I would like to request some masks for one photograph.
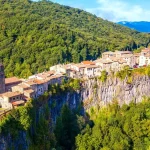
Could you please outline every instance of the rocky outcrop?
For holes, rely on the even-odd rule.
[[[97,79],[93,79],[85,81],[82,86],[83,86],[82,90],[81,91],[81,96],[84,103],[85,101],[85,109],[86,109],[94,105],[106,105],[114,100],[114,99],[118,101],[120,105],[125,104],[123,103],[128,104],[132,101],[137,102],[135,103],[141,102],[143,97],[145,96],[150,97],[150,78],[147,76],[137,76],[133,78],[131,83],[128,83],[128,79],[127,78],[124,80],[123,81],[117,78],[109,78],[103,83],[101,82]],[[87,105],[86,103],[87,100]]]

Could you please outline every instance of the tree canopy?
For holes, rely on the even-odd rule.
[[[125,104],[121,107],[116,103],[111,104],[111,105],[104,109],[102,109],[98,112],[97,113],[96,109],[91,110],[93,111],[91,117],[94,117],[93,122],[94,120],[94,126],[92,127],[91,128],[88,124],[86,127],[76,138],[76,142],[77,150],[87,150],[85,149],[92,150],[100,150],[98,149],[107,150],[131,150],[135,149],[148,150],[150,147],[149,148],[150,142],[150,111],[149,106],[150,108],[150,103],[149,99],[145,98],[144,97],[144,101],[141,103],[136,104],[132,102],[131,102],[129,106]]]

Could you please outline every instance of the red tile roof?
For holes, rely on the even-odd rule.
[[[5,84],[9,84],[20,83],[22,82],[21,79],[20,79],[16,77],[12,77],[10,78],[5,78]]]
[[[24,82],[24,83],[30,86],[35,85],[37,84],[34,82],[33,83],[33,79],[29,80]]]
[[[21,95],[21,93],[19,92],[7,92],[0,95],[7,97],[12,97]]]
[[[22,100],[18,100],[20,101],[11,102],[13,106],[16,106],[26,103]]]
[[[121,56],[123,58],[129,58],[133,56],[133,54],[129,54]]]
[[[47,82],[46,80],[41,80],[35,79],[33,82],[37,84],[43,84]]]
[[[95,65],[95,63],[91,61],[82,61],[81,64],[88,65]]]
[[[20,84],[17,86],[24,89],[29,88],[29,86],[23,83],[21,84]]]
[[[150,54],[148,53],[144,56],[149,57],[150,57]]]
[[[30,94],[35,92],[33,91],[35,90],[30,89],[28,90],[23,91]]]

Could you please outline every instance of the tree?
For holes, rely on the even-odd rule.
[[[54,131],[56,138],[58,146],[59,147],[61,147],[63,149],[69,150],[73,148],[75,143],[75,137],[79,132],[79,128],[76,115],[72,112],[71,111],[67,105],[64,105],[62,108],[61,112],[60,117],[57,118],[55,129]]]

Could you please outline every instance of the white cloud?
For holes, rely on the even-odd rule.
[[[143,8],[139,5],[132,5],[124,1],[120,0],[97,0],[98,6],[97,8],[90,8],[86,10],[92,13],[97,15],[98,16],[103,18],[114,22],[121,21],[150,21],[150,10],[147,10]]]

